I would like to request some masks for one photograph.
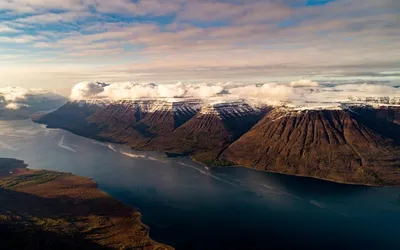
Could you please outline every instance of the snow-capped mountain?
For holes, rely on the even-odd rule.
[[[256,108],[251,106],[247,103],[243,101],[236,101],[234,102],[229,102],[215,103],[207,104],[201,109],[200,114],[207,115],[214,115],[218,117],[220,119],[225,119],[231,117],[236,117],[245,116],[251,114],[259,114],[260,110]]]
[[[400,107],[393,104],[380,104],[388,99],[378,99],[380,103],[376,104],[375,99],[360,100],[349,100],[342,102],[320,101],[296,103],[286,102],[271,102],[264,104],[248,102],[243,100],[209,102],[198,100],[177,98],[169,100],[128,100],[114,101],[98,100],[70,102],[57,110],[36,120],[51,127],[64,128],[77,134],[96,139],[127,144],[138,150],[154,150],[177,154],[191,155],[196,159],[210,165],[234,163],[263,170],[323,178],[343,182],[380,185],[381,184],[399,184],[398,179],[392,177],[400,165],[400,132]]]

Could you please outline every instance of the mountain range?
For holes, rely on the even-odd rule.
[[[44,124],[51,128],[61,128],[79,135],[99,140],[126,144],[137,150],[151,150],[164,152],[171,156],[190,155],[193,159],[211,166],[225,166],[238,165],[266,171],[324,179],[344,183],[372,185],[400,185],[400,108],[390,100],[370,98],[362,101],[353,101],[332,105],[327,103],[302,107],[283,104],[279,105],[256,104],[242,100],[209,102],[194,99],[152,100],[125,100],[119,101],[97,100],[88,100],[70,101],[56,111],[35,117],[34,121]]]

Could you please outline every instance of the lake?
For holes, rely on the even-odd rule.
[[[30,168],[35,168],[62,171],[90,177],[99,183],[100,188],[126,204],[140,209],[143,222],[150,226],[152,239],[174,246],[177,249],[349,249],[400,249],[400,188],[380,188],[345,185],[312,179],[260,172],[243,168],[225,168],[209,169],[187,158],[168,158],[163,154],[152,152],[139,152],[130,150],[127,146],[99,142],[77,136],[65,131],[45,128],[28,120],[21,121],[0,121],[0,156],[17,158],[26,161]]]

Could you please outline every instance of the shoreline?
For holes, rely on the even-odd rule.
[[[0,158],[0,175],[0,199],[2,206],[0,213],[0,226],[8,228],[6,233],[18,232],[23,231],[41,232],[34,236],[40,237],[49,234],[51,244],[59,244],[59,241],[75,246],[77,237],[79,242],[76,249],[95,247],[117,249],[134,249],[138,248],[149,250],[157,249],[164,250],[173,250],[173,248],[150,238],[150,227],[142,222],[142,214],[136,209],[121,202],[99,188],[99,184],[91,178],[63,172],[35,169],[30,169],[25,162],[10,158]],[[33,237],[28,237],[28,245],[41,244]],[[18,250],[17,242],[10,242]],[[45,249],[57,249],[58,245],[54,245],[50,248]],[[25,214],[21,218],[19,214]],[[26,236],[20,237],[26,240]],[[68,238],[64,239],[67,234]]]
[[[400,187],[400,186],[390,186],[366,184],[361,184],[348,182],[344,182],[336,181],[324,178],[308,176],[304,175],[293,174],[289,174],[281,172],[272,171],[266,170],[262,170],[250,167],[239,165],[225,166],[221,167],[217,166],[209,166],[195,159],[194,157],[190,156],[191,159],[195,162],[205,167],[208,167],[212,169],[215,168],[243,168],[256,171],[259,172],[268,173],[287,176],[291,176],[310,179],[323,181],[335,184],[364,187],[375,187],[379,188],[388,187]]]
[[[283,175],[300,177],[304,178],[308,178],[325,181],[333,183],[348,185],[364,186],[369,187],[399,187],[395,185],[377,185],[365,183],[359,183],[339,181],[320,177],[311,176],[295,174],[290,174],[282,172],[273,171],[254,168],[248,166],[236,165],[231,166],[220,166],[223,167],[233,167],[237,168],[241,167],[267,173],[281,174]],[[32,122],[39,124],[46,125],[46,128],[51,129],[58,129],[62,130],[67,131],[75,135],[95,140],[100,142],[104,142],[113,143],[119,145],[125,145],[129,146],[129,144],[123,143],[118,143],[109,139],[88,136],[84,135],[74,132],[69,129],[58,127],[48,127],[48,125],[32,119]],[[214,168],[219,168],[219,166],[211,166],[204,163],[196,159],[192,155],[188,155],[193,161],[202,165],[205,167]],[[166,154],[166,151],[152,150],[145,150],[135,149],[131,147],[132,150],[140,151],[146,151],[157,152]],[[174,157],[166,157],[169,158],[176,158]]]
[[[255,168],[244,166],[238,165],[234,165],[236,166],[228,166],[231,168],[243,168],[253,170],[259,172],[269,173],[274,174],[288,176],[292,176],[302,178],[307,178],[313,180],[323,181],[328,182],[334,184],[346,185],[350,186],[369,187],[383,188],[388,187],[400,187],[400,186],[392,185],[383,185],[363,184],[349,182],[345,182],[337,181],[320,177],[306,176],[307,175],[291,174],[267,170],[262,170]]]

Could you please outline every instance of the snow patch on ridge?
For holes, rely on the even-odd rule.
[[[240,117],[252,114],[260,113],[260,110],[252,107],[247,103],[242,101],[241,102],[237,102],[217,103],[212,103],[204,107],[200,112],[201,115],[214,115],[221,119],[229,117]]]

